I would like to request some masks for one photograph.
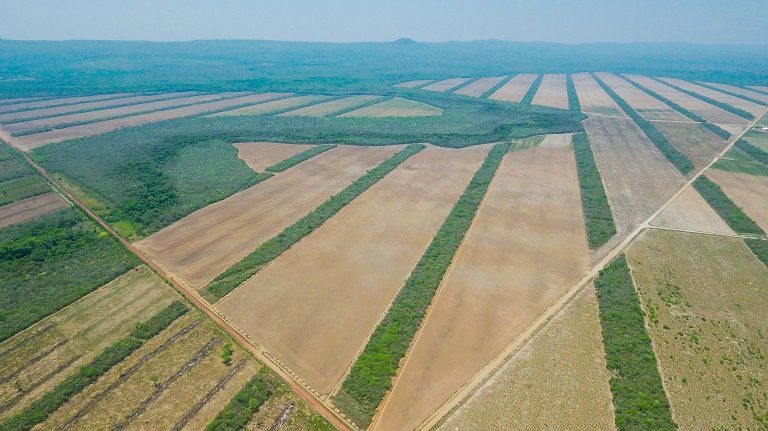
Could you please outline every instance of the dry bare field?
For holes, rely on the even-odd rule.
[[[700,195],[695,188],[689,187],[669,206],[665,209],[653,220],[652,224],[656,226],[676,229],[689,230],[697,232],[702,232],[726,234],[734,234],[734,232],[709,205]]]
[[[659,363],[671,409],[680,430],[729,429],[764,429],[768,408],[765,353],[768,349],[765,335],[768,331],[768,304],[765,293],[768,289],[768,270],[752,253],[741,240],[680,232],[650,230],[644,232],[626,253],[632,274],[647,316],[647,325]]]
[[[488,97],[489,99],[517,103],[521,101],[532,85],[537,80],[538,75],[534,74],[517,74],[501,87]]]
[[[474,97],[479,97],[506,78],[506,76],[482,78],[454,91],[454,94],[464,95]]]
[[[541,84],[532,101],[532,104],[537,105],[547,106],[555,108],[568,109],[569,105],[566,83],[566,76],[563,74],[544,74]]]
[[[281,116],[299,116],[320,117],[332,114],[346,109],[351,107],[369,102],[382,98],[382,96],[368,95],[356,95],[333,100],[326,102],[316,104],[279,114]]]
[[[450,78],[433,83],[421,88],[421,89],[431,91],[440,92],[444,92],[470,80],[470,78]]]
[[[609,379],[603,348],[597,301],[592,285],[586,287],[491,377],[438,427],[437,431],[492,430],[509,430],[610,431],[615,429]]]
[[[429,244],[447,215],[490,149],[486,145],[457,150],[429,147],[408,159],[311,234],[237,289],[219,305],[218,309],[256,342],[264,347],[320,393],[329,394],[342,379],[347,369],[364,346],[388,306]]]
[[[573,134],[550,134],[546,135],[538,146],[540,148],[563,149],[570,148],[572,142]]]
[[[581,107],[582,112],[622,117],[627,117],[627,115],[588,73],[578,73],[571,75]]]
[[[0,105],[18,104],[19,103],[29,102],[48,99],[50,99],[46,97],[28,97],[24,98],[12,98],[0,99]]]
[[[743,110],[748,112],[757,117],[761,116],[766,111],[763,106],[747,100],[701,86],[692,82],[673,78],[658,78],[663,81],[692,92]]]
[[[295,155],[312,147],[312,145],[263,142],[249,142],[245,143],[238,143],[233,145],[238,149],[238,157],[242,160],[252,169],[257,172],[264,172],[266,168]]]
[[[732,201],[738,206],[765,231],[768,232],[768,177],[727,171],[716,169],[709,169],[705,175],[718,184]]]
[[[768,93],[768,86],[748,86],[748,88],[754,89],[760,91],[758,92]]]
[[[692,122],[694,121],[679,113],[663,102],[634,86],[625,80],[613,74],[601,72],[596,74],[602,81],[612,89],[634,109],[647,120],[665,120]]]
[[[442,109],[428,104],[408,99],[397,97],[339,115],[339,117],[404,117],[427,116],[433,116],[442,115],[443,111]]]
[[[414,88],[422,86],[427,84],[433,82],[433,80],[412,80],[414,81],[410,81],[404,82],[394,85],[394,87],[407,88]]]
[[[329,98],[329,96],[315,95],[307,95],[303,96],[298,96],[282,98],[255,105],[245,107],[217,113],[210,115],[210,117],[225,116],[263,115],[276,111],[304,105],[322,101]],[[280,94],[280,97],[286,96],[286,94]]]
[[[732,93],[741,95],[757,100],[768,103],[768,94],[762,92],[725,84],[714,83],[710,82],[699,81],[700,83],[726,91]],[[768,87],[762,87],[765,89],[762,91],[768,91]]]
[[[659,121],[652,123],[667,139],[671,143],[691,161],[696,169],[700,169],[704,167],[727,146],[728,141],[722,139],[698,123],[669,122]]]
[[[425,420],[486,365],[497,356],[586,272],[589,258],[574,155],[570,149],[549,149],[534,148],[507,154],[472,225],[437,293],[431,308],[375,425],[376,430],[411,430]]]
[[[135,245],[188,286],[198,288],[293,223],[380,162],[391,156],[395,151],[394,147],[366,147],[340,146],[312,158],[248,189],[199,210],[143,240],[138,241]]]
[[[6,205],[0,207],[0,228],[34,219],[40,215],[60,209],[68,206],[68,203],[56,193],[50,192],[44,194],[35,196]]]
[[[125,93],[119,93],[115,94],[106,94],[90,96],[83,96],[59,98],[46,99],[0,106],[0,113],[12,111],[24,110],[50,107],[59,105],[81,103],[89,102],[107,99],[117,99],[123,97],[131,96],[133,94]]]

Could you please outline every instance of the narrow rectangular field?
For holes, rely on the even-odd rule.
[[[408,99],[397,97],[339,115],[338,118],[361,117],[408,117],[431,116],[442,115],[443,111],[442,109],[428,104]]]
[[[582,111],[588,113],[600,114],[610,116],[627,117],[627,115],[616,103],[599,85],[588,73],[577,73],[571,75],[578,96]]]
[[[117,99],[123,97],[131,96],[133,94],[127,93],[118,93],[114,94],[106,94],[90,96],[84,96],[57,98],[46,99],[0,106],[0,113],[4,113],[14,111],[27,110],[71,104],[82,103],[101,100],[112,99]]]
[[[644,118],[648,120],[664,120],[671,121],[694,122],[692,120],[672,108],[665,103],[652,96],[623,79],[613,74],[601,72],[596,74],[599,78],[623,99]]]
[[[35,196],[0,207],[0,228],[34,219],[38,216],[68,206],[68,204],[59,194],[52,192]]]
[[[678,122],[654,121],[653,124],[664,136],[670,143],[688,158],[697,170],[706,166],[728,145],[728,141],[721,138],[705,128],[700,123]]]
[[[256,172],[264,172],[269,167],[313,147],[312,145],[263,142],[248,142],[246,143],[238,143],[233,145],[238,149],[238,157],[246,163],[250,168]]]
[[[585,273],[589,260],[575,159],[570,149],[534,148],[507,154],[475,219],[437,292],[419,333],[373,429],[378,430],[414,429],[442,405],[469,380],[498,355]]]
[[[320,117],[327,116],[346,109],[382,98],[382,96],[368,95],[356,95],[333,100],[304,107],[279,114],[281,116],[297,116]]]
[[[307,95],[305,96],[298,96],[282,98],[279,99],[241,108],[216,113],[209,115],[209,117],[230,116],[265,115],[277,111],[319,102],[329,98],[329,96],[313,95]],[[283,93],[279,96],[285,96]]]
[[[658,78],[665,82],[714,100],[746,111],[757,117],[761,116],[765,111],[766,107],[735,96],[711,89],[685,80],[672,78]]]
[[[489,149],[486,145],[458,150],[430,147],[414,155],[343,209],[339,213],[236,290],[219,305],[218,309],[254,340],[322,394],[329,394],[341,380],[348,368],[365,344],[388,306],[421,256]],[[277,308],[284,312],[274,313]]]
[[[368,147],[340,146],[310,159],[259,184],[199,210],[135,244],[140,249],[173,274],[177,279],[191,287],[198,288],[293,223],[380,162],[394,154],[395,147]]]
[[[569,108],[566,80],[566,75],[562,74],[545,74],[539,87],[532,101],[532,105],[538,105],[556,108],[565,109]]]
[[[652,221],[652,225],[662,227],[700,232],[727,234],[736,234],[728,225],[709,205],[701,196],[694,187],[688,187],[671,205],[666,208]]]
[[[444,92],[464,83],[470,80],[470,78],[450,78],[433,83],[421,88],[421,89],[430,91],[439,92]]]
[[[479,97],[506,78],[506,76],[481,78],[453,92],[453,94],[465,95],[472,97]]]
[[[712,87],[720,89],[724,91],[740,95],[763,102],[764,103],[768,103],[768,94],[759,91],[755,91],[748,88],[743,88],[731,85],[708,82],[699,81],[699,83]],[[768,91],[768,87],[763,87],[763,91]]]
[[[517,74],[487,98],[493,100],[519,103],[524,97],[532,85],[539,76],[536,74]]]
[[[395,86],[393,87],[406,88],[416,88],[427,84],[433,82],[433,80],[415,80],[411,81],[408,81],[393,85]]]
[[[718,169],[711,169],[706,172],[706,176],[719,185],[728,197],[748,215],[759,227],[768,233],[768,177],[764,176],[725,171]]]

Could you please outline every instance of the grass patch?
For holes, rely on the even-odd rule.
[[[768,165],[759,162],[742,150],[735,146],[727,152],[725,156],[719,159],[713,166],[713,168],[734,172],[755,175],[768,176]]]
[[[652,430],[656,431],[673,430],[677,428],[671,416],[669,405],[658,370],[656,359],[645,325],[643,312],[629,272],[626,260],[623,254],[601,271],[599,276],[595,281],[599,305],[599,311],[608,369],[613,373],[610,383],[615,411],[616,426],[620,430]]]
[[[660,80],[652,77],[652,79],[662,83],[690,96],[697,98],[710,104],[718,107],[726,111],[748,120],[753,120],[756,118],[752,114],[739,108],[730,105],[692,91],[682,88],[671,83]]]
[[[359,426],[366,426],[370,421],[377,407],[391,386],[400,362],[421,322],[429,304],[469,227],[486,192],[504,156],[510,148],[510,143],[502,143],[494,146],[443,223],[427,249],[403,286],[383,320],[377,327],[343,383],[341,391],[334,399]]]
[[[752,145],[743,139],[739,139],[735,144],[735,148],[736,147],[743,151],[750,156],[755,160],[764,165],[768,165],[768,153],[757,147]]]
[[[566,85],[568,97],[569,109],[573,111],[581,111],[581,107],[575,87],[572,76],[571,74],[566,74]]]
[[[768,241],[764,240],[756,239],[745,239],[744,241],[746,244],[764,265],[768,266]]]
[[[572,142],[574,149],[581,192],[581,199],[590,249],[594,250],[607,242],[616,232],[612,211],[606,195],[601,176],[594,159],[587,135],[583,133],[578,133],[573,136]]]
[[[206,431],[220,431],[241,430],[247,425],[251,418],[256,412],[272,395],[275,391],[275,384],[274,377],[265,368],[252,377],[227,405],[206,427]]]
[[[541,84],[543,79],[543,75],[539,75],[528,90],[525,95],[520,102],[520,104],[530,106]]]
[[[762,229],[750,218],[745,214],[743,210],[734,203],[722,190],[718,185],[705,176],[700,176],[693,184],[696,189],[709,204],[734,231],[741,234],[748,234],[765,235]]]
[[[298,164],[335,147],[335,145],[317,145],[280,162],[265,169],[267,172],[274,173],[282,172]]]
[[[47,184],[36,174],[20,177],[5,181],[0,182],[0,206],[8,204],[27,198],[45,193],[51,191]]]

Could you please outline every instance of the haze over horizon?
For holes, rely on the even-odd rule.
[[[641,4],[625,1],[587,0],[577,3],[563,0],[521,1],[483,0],[471,3],[456,0],[408,2],[401,0],[382,2],[357,2],[350,0],[323,2],[301,0],[249,2],[244,0],[229,0],[212,6],[210,2],[173,0],[138,0],[128,4],[87,0],[72,0],[65,4],[51,0],[0,0],[3,12],[0,16],[0,39],[35,40],[68,40],[72,39],[173,41],[207,39],[254,39],[339,42],[368,41],[389,41],[404,37],[426,42],[491,39],[571,43],[606,42],[676,42],[718,44],[765,44],[768,39],[768,26],[764,26],[764,15],[757,13],[764,6],[758,0],[736,0],[729,2],[682,0],[674,2],[650,0]]]

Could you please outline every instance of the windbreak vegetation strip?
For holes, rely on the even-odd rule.
[[[736,93],[720,87],[715,87],[708,84],[704,82],[698,81],[695,84],[702,87],[738,98],[744,100],[763,106],[768,106],[768,103],[748,96],[743,94]]]
[[[764,231],[738,206],[725,194],[719,185],[715,183],[705,176],[700,176],[693,184],[696,189],[701,195],[729,226],[736,232],[742,234],[748,234],[765,235]]]
[[[573,111],[581,111],[581,107],[575,87],[572,76],[571,74],[566,74],[566,85],[568,97],[569,109]]]
[[[752,145],[746,141],[740,139],[736,142],[735,146],[740,149],[759,162],[765,165],[768,165],[768,153],[759,148]]]
[[[746,244],[764,265],[768,266],[768,240],[756,239],[745,239],[744,241]]]
[[[538,90],[541,85],[544,75],[538,75],[538,76],[526,93],[520,102],[521,104],[530,106]]]
[[[608,241],[616,232],[612,211],[606,194],[600,173],[596,164],[590,144],[586,133],[578,133],[573,136],[572,143],[574,150],[581,193],[581,199],[590,250],[595,250]]]
[[[751,121],[755,119],[754,115],[746,111],[723,102],[721,102],[693,91],[688,90],[668,82],[662,81],[656,78],[652,77],[651,78],[676,90],[703,101],[743,118]]]
[[[507,76],[487,90],[478,97],[482,98],[487,98],[494,93],[512,79],[516,74],[515,75],[514,73]]]
[[[276,387],[276,383],[273,376],[267,372],[265,367],[262,371],[253,376],[246,384],[233,398],[227,405],[206,427],[206,431],[224,431],[241,430],[249,423],[253,415],[272,395],[275,391]]]
[[[336,145],[318,145],[297,154],[274,165],[267,167],[265,170],[270,173],[277,173],[282,172],[298,164],[322,153],[336,147]]]

